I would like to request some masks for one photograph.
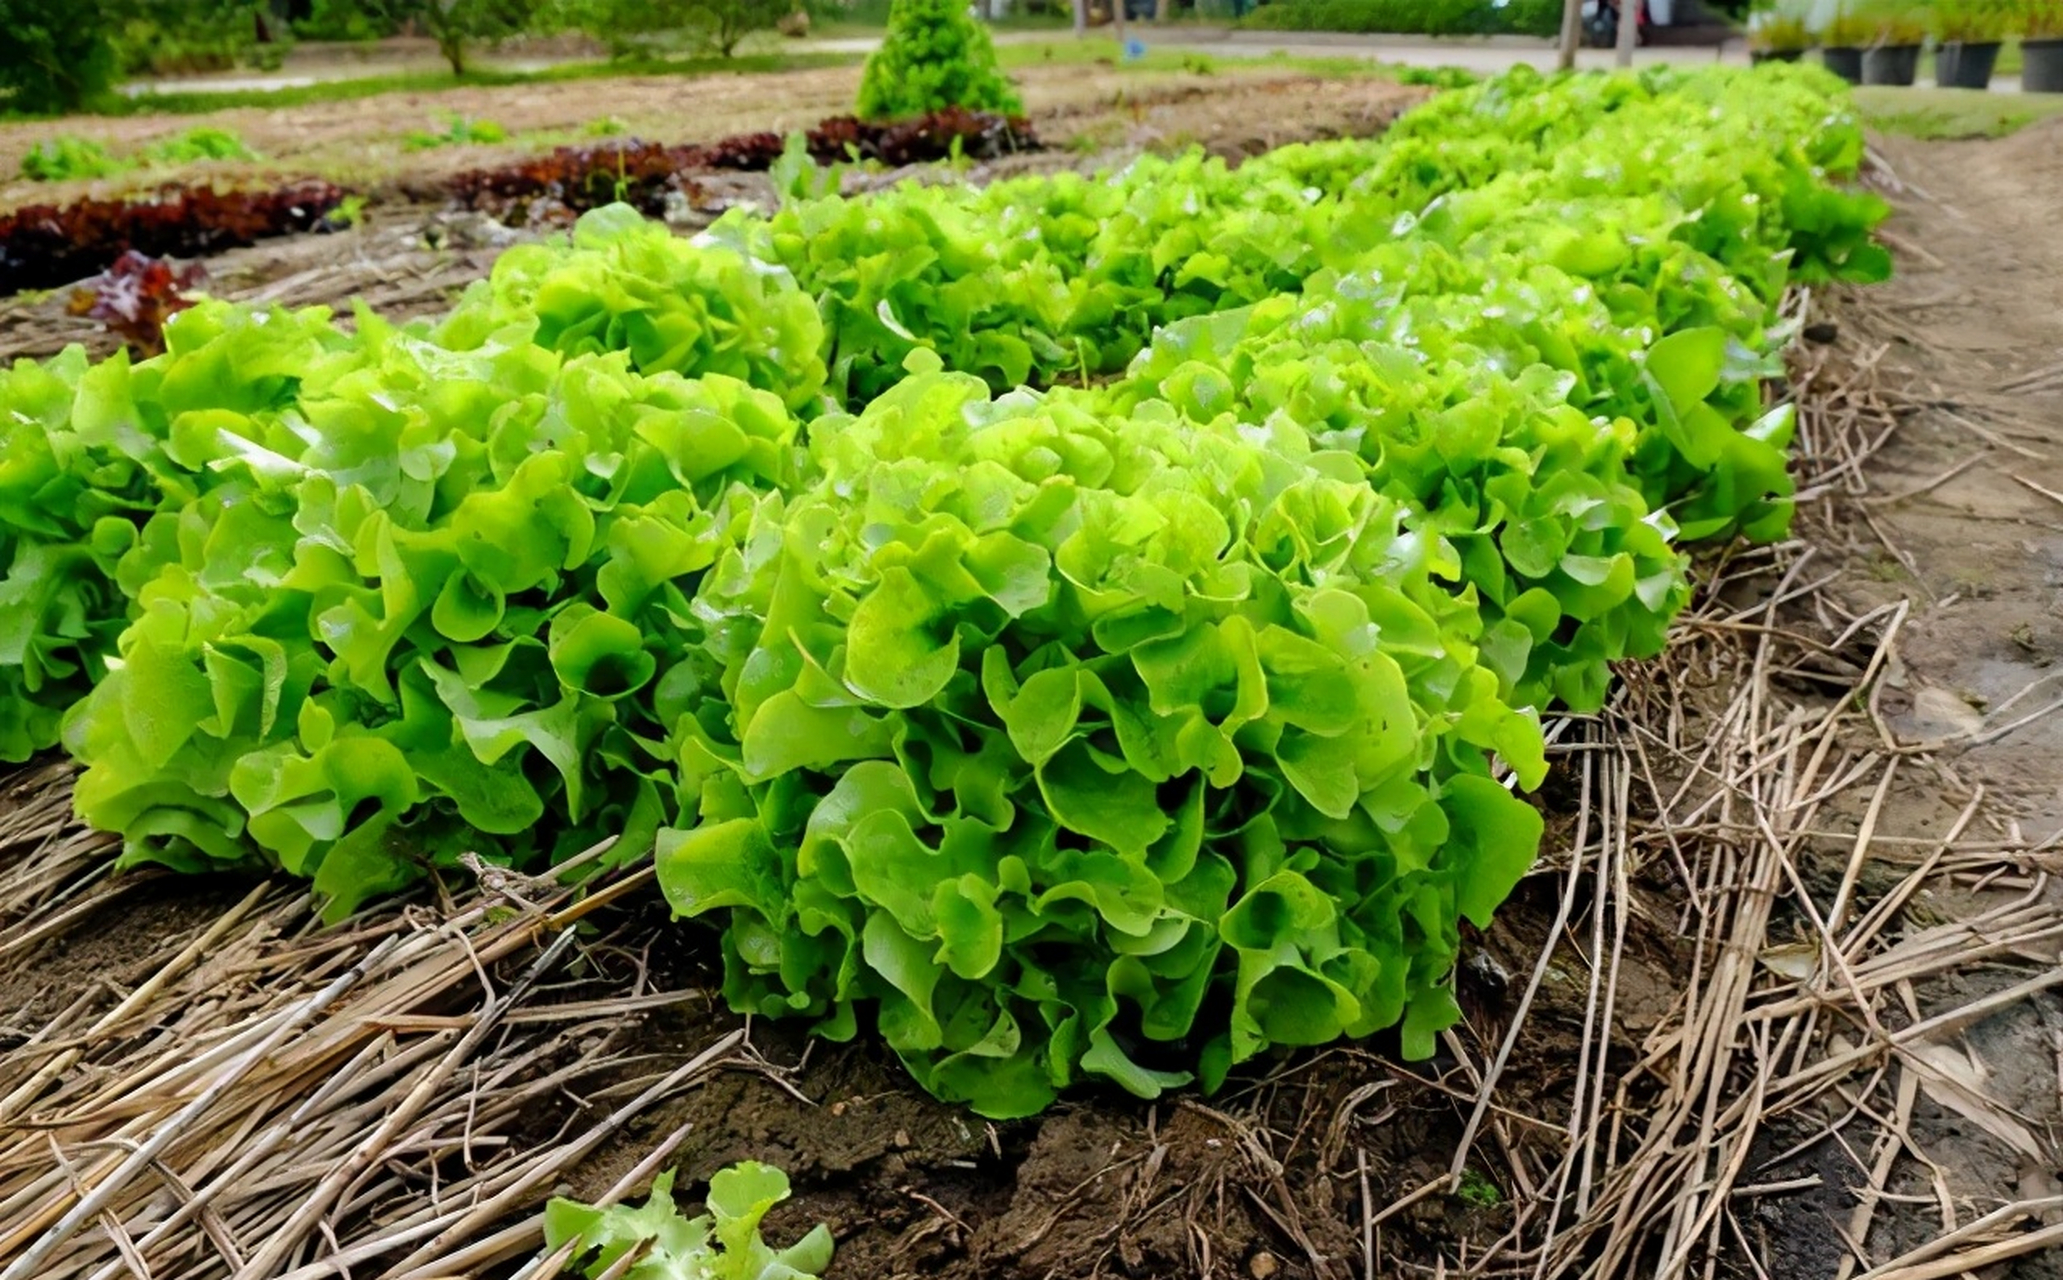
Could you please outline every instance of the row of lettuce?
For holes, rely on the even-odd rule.
[[[539,866],[613,836],[619,861],[655,848],[661,885],[678,913],[718,919],[730,1003],[849,1037],[867,1015],[927,1089],[993,1116],[1031,1113],[1087,1075],[1148,1096],[1261,1053],[1399,1025],[1413,1055],[1459,1015],[1449,985],[1462,917],[1482,926],[1536,856],[1542,820],[1513,790],[1543,778],[1542,707],[1598,707],[1616,658],[1655,653],[1687,595],[1685,540],[1779,535],[1789,519],[1789,410],[1762,408],[1788,282],[1881,278],[1877,201],[1843,190],[1862,142],[1837,88],[1816,71],[1784,68],[1545,80],[1525,72],[1432,100],[1383,139],[1290,147],[1233,169],[1193,155],[1090,178],[1064,175],[795,201],[770,216],[733,215],[691,243],[615,208],[588,215],[568,243],[519,247],[438,324],[205,304],[177,318],[164,357],[91,363],[78,351],[1,374],[0,758],[20,759],[59,740],[81,763],[80,812],[125,839],[124,858],[198,870],[262,862],[308,877],[340,913],[472,851]]]

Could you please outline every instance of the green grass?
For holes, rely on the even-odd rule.
[[[1501,1192],[1494,1182],[1474,1168],[1464,1168],[1455,1193],[1463,1201],[1478,1208],[1493,1208],[1502,1202]]]
[[[1142,24],[1133,28],[1148,50],[1140,60],[1123,62],[1121,45],[1113,38],[1091,37],[997,45],[998,61],[1006,68],[1040,65],[1071,65],[1108,63],[1130,70],[1211,74],[1238,68],[1286,69],[1329,78],[1377,77],[1394,80],[1400,69],[1372,59],[1352,56],[1314,57],[1273,53],[1257,56],[1216,57],[1191,50],[1157,47],[1152,32]]]
[[[1196,70],[1208,73],[1226,65],[1225,61],[1195,53],[1153,48],[1151,40],[1147,39],[1148,51],[1143,58],[1130,62],[1122,62],[1122,46],[1113,38],[1093,36],[1078,39],[1071,36],[1049,41],[1000,44],[995,47],[999,62],[1006,68],[1042,65],[1085,65],[1108,63],[1145,71],[1165,71]]]
[[[2005,137],[2036,121],[2063,114],[2063,96],[2002,94],[1971,90],[1886,87],[1861,87],[1854,91],[1855,101],[1870,128],[1926,140],[1943,140]]]
[[[832,53],[792,53],[723,57],[646,58],[568,63],[537,71],[508,71],[485,68],[454,77],[447,71],[420,71],[340,79],[278,89],[148,93],[106,104],[103,115],[196,114],[247,107],[274,109],[312,104],[354,101],[394,93],[423,93],[470,86],[505,86],[605,79],[623,76],[700,76],[761,73],[859,64],[861,55]]]

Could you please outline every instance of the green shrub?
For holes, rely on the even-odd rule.
[[[1552,37],[1560,28],[1562,0],[1511,0],[1503,5],[1484,0],[1277,0],[1248,14],[1244,25],[1268,29],[1440,35],[1519,34]]]
[[[23,176],[32,181],[58,181],[109,176],[127,169],[129,165],[111,156],[99,142],[70,135],[61,135],[36,143],[23,158],[20,169]]]
[[[866,62],[856,105],[857,114],[864,119],[894,119],[952,107],[1016,114],[1023,108],[1015,90],[998,65],[988,30],[970,16],[961,0],[894,0],[883,43]]]

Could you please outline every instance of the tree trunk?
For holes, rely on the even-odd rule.
[[[1621,68],[1631,67],[1638,34],[1638,12],[1641,0],[1619,0],[1620,7],[1616,37],[1616,64]]]
[[[1088,24],[1088,0],[1072,0],[1074,34],[1078,37],[1086,35]]]
[[[1565,0],[1560,36],[1557,65],[1561,71],[1572,70],[1575,64],[1576,52],[1581,39],[1581,12],[1583,0]]]
[[[439,46],[440,52],[449,64],[455,77],[464,75],[465,69],[465,50],[463,37],[456,35],[439,36]]]
[[[1167,22],[1171,16],[1172,0],[1156,0],[1154,20],[1157,24]]]

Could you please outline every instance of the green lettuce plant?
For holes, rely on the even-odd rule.
[[[508,136],[506,128],[497,122],[486,119],[473,119],[455,113],[448,115],[443,129],[411,130],[404,138],[404,148],[411,151],[435,149],[450,146],[494,144],[505,141]]]
[[[192,869],[243,863],[254,852],[312,882],[340,914],[472,849],[519,863],[619,834],[622,857],[636,856],[668,813],[663,717],[696,702],[679,684],[705,642],[690,603],[693,583],[743,515],[737,488],[787,481],[794,424],[776,397],[714,373],[698,380],[630,374],[621,356],[561,358],[532,344],[450,353],[367,321],[363,362],[302,393],[289,413],[212,411],[176,425],[171,446],[187,465],[218,478],[208,494],[152,518],[119,568],[137,609],[109,671],[67,721],[67,748],[89,764],[75,791],[83,817],[126,834],[125,859]],[[654,687],[663,665],[675,682]]]
[[[156,164],[179,165],[210,160],[255,161],[262,158],[234,131],[202,125],[162,140],[146,149],[145,156]]]
[[[1127,386],[1163,396],[1198,421],[1224,414],[1243,424],[1297,423],[1320,445],[1353,451],[1370,486],[1417,512],[1412,521],[1454,548],[1462,568],[1458,583],[1480,603],[1486,620],[1483,654],[1516,703],[1594,709],[1602,703],[1613,661],[1660,652],[1668,623],[1689,595],[1683,564],[1672,546],[1676,523],[1642,493],[1629,473],[1640,436],[1629,418],[1599,418],[1570,405],[1579,395],[1572,376],[1535,363],[1517,380],[1495,372],[1506,351],[1471,346],[1466,316],[1505,306],[1516,314],[1524,301],[1498,295],[1449,308],[1421,306],[1401,287],[1390,290],[1350,289],[1300,304],[1287,298],[1171,327],[1135,367]],[[1454,334],[1453,345],[1433,352],[1402,341],[1413,332]],[[1571,345],[1594,332],[1573,316],[1565,328],[1542,339]]]
[[[129,164],[114,157],[97,141],[70,135],[60,135],[35,143],[22,158],[19,170],[23,178],[37,183],[112,176],[130,169]]]
[[[46,363],[21,361],[0,374],[0,411],[10,423],[0,440],[0,709],[0,760],[19,761],[57,742],[60,719],[104,676],[118,636],[132,616],[141,574],[120,572],[123,561],[135,555],[142,532],[159,513],[199,499],[220,477],[181,453],[173,436],[220,413],[271,414],[290,403],[305,373],[334,360],[350,361],[351,339],[331,325],[328,310],[260,311],[204,301],[167,324],[165,354],[136,365],[124,353],[94,364],[77,347]]]
[[[1541,820],[1492,778],[1492,752],[1530,786],[1545,770],[1537,719],[1501,700],[1497,675],[1478,661],[1478,611],[1433,581],[1458,569],[1442,542],[1405,528],[1405,509],[1365,485],[1349,457],[1316,450],[1300,431],[1261,443],[1229,422],[1195,423],[1156,403],[1111,416],[1069,397],[992,399],[978,378],[920,372],[852,419],[820,420],[810,437],[816,483],[763,503],[749,535],[713,568],[699,598],[733,711],[725,734],[683,718],[684,806],[701,820],[658,838],[661,887],[681,914],[726,913],[726,997],[741,1010],[815,1016],[824,1034],[852,1035],[859,1002],[926,1088],[993,1116],[1031,1114],[1085,1075],[1146,1095],[1200,1076],[1208,1085],[1271,1044],[1317,1044],[1403,1022],[1407,1052],[1420,1057],[1457,1014],[1446,985],[1461,915],[1482,923],[1532,860]]]
[[[714,241],[681,239],[621,204],[584,214],[567,240],[516,246],[499,257],[488,279],[473,286],[432,335],[437,345],[466,350],[487,342],[534,343],[563,354],[624,352],[641,373],[723,374],[776,393],[795,411],[816,403],[826,379],[818,354],[825,337],[816,302],[788,274]]]
[[[681,1215],[673,1199],[674,1171],[658,1176],[644,1205],[597,1208],[564,1198],[553,1198],[543,1215],[546,1254],[571,1246],[573,1262],[589,1280],[793,1280],[805,1280],[822,1275],[833,1258],[833,1241],[828,1229],[820,1224],[789,1248],[776,1251],[763,1241],[759,1229],[766,1212],[790,1196],[788,1177],[776,1168],[749,1161],[721,1170],[710,1179],[706,1213],[691,1218]]]

